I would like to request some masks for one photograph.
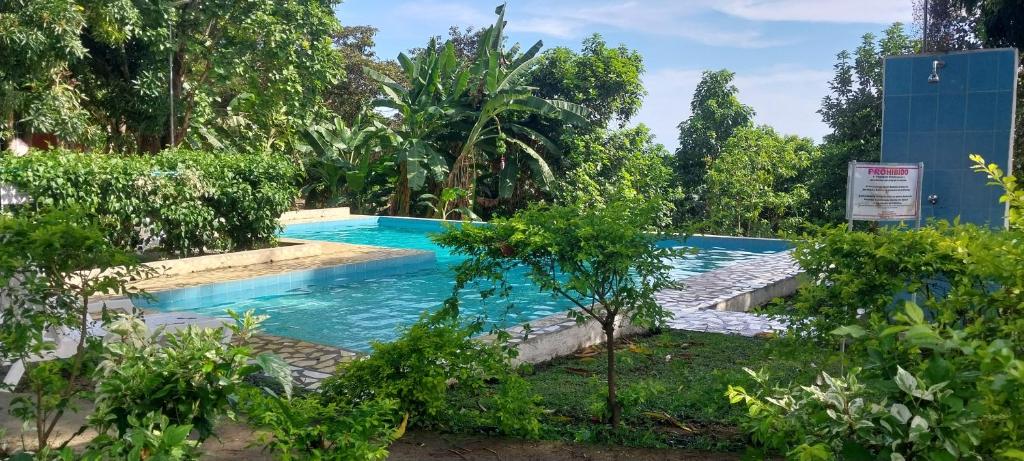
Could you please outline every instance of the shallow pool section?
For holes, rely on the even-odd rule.
[[[403,327],[415,322],[425,310],[435,309],[451,295],[453,284],[452,266],[460,262],[461,258],[434,244],[428,235],[444,230],[444,224],[434,220],[382,217],[289,225],[283,233],[284,237],[428,251],[430,254],[359,265],[342,266],[190,288],[161,293],[149,307],[165,310],[187,310],[206,315],[222,315],[226,307],[238,310],[255,309],[258,313],[271,315],[264,327],[268,333],[365,352],[373,340],[386,341],[395,338]],[[780,240],[695,236],[683,242],[668,240],[659,243],[664,246],[683,246],[695,249],[694,254],[671,261],[673,277],[680,279],[755,257],[785,250],[789,244]],[[509,300],[481,300],[476,294],[482,286],[468,289],[462,307],[463,314],[485,317],[499,326],[510,326],[561,312],[569,307],[567,303],[537,290],[523,273],[512,273],[509,278],[514,286]]]

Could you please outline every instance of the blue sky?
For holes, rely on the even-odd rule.
[[[702,71],[725,68],[735,72],[741,100],[755,108],[758,122],[769,124],[784,133],[808,136],[818,140],[829,131],[816,112],[827,89],[836,52],[856,47],[865,32],[877,33],[893,22],[912,22],[912,0],[546,0],[508,0],[507,16],[510,40],[528,45],[543,39],[545,47],[564,46],[579,50],[581,41],[594,32],[602,34],[610,45],[624,44],[643,54],[647,70],[643,80],[649,93],[640,112],[631,122],[649,125],[661,143],[673,150],[677,144],[677,124],[688,116],[691,95]],[[430,35],[446,35],[450,25],[483,27],[492,23],[497,0],[346,0],[336,11],[343,25],[371,25],[378,28],[377,52],[380,57],[392,57],[407,49],[422,46]]]

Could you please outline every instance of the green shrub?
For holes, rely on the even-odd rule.
[[[25,385],[30,392],[14,396],[8,412],[35,428],[38,446],[45,448],[54,435],[54,428],[67,411],[76,411],[74,401],[83,393],[78,381],[87,376],[94,364],[100,344],[95,337],[88,336],[90,321],[88,310],[90,301],[101,295],[123,295],[129,293],[128,280],[146,276],[149,272],[139,267],[135,258],[107,242],[98,228],[78,212],[50,210],[34,216],[8,217],[0,216],[0,362],[26,361]],[[66,360],[27,361],[54,349],[54,343],[46,339],[45,333],[55,331],[77,333],[79,340],[73,352],[64,350]]]
[[[1010,230],[993,230],[957,224],[938,223],[921,230],[885,230],[873,235],[860,232],[830,232],[805,246],[803,260],[814,262],[813,270],[825,273],[800,296],[805,315],[814,315],[814,302],[820,303],[818,313],[827,320],[809,322],[819,338],[829,332],[847,347],[839,354],[851,368],[844,376],[821,375],[813,385],[774,387],[767,385],[767,375],[751,372],[762,383],[754,390],[731,385],[727,394],[732,402],[747,405],[750,418],[746,425],[755,440],[767,448],[782,451],[797,459],[935,459],[1024,459],[1024,295],[1024,235],[1019,211],[1024,203],[1013,181],[991,166],[977,167],[1005,189],[1011,211]],[[896,302],[908,292],[916,294],[916,301]],[[867,309],[863,316],[854,311],[858,306]],[[845,321],[846,325],[830,330],[824,329]]]
[[[0,183],[13,184],[23,193],[32,197],[35,204],[24,207],[28,211],[41,208],[74,206],[87,212],[101,222],[110,241],[121,248],[140,249],[145,243],[139,229],[163,236],[159,244],[170,253],[187,255],[222,249],[246,249],[272,242],[278,228],[277,217],[289,208],[297,192],[294,185],[296,170],[288,158],[266,154],[211,153],[182,150],[165,151],[154,156],[119,156],[52,150],[21,157],[0,156]]]
[[[201,442],[213,434],[214,425],[221,415],[232,415],[232,408],[246,376],[262,371],[277,379],[291,395],[291,377],[286,364],[278,358],[268,354],[254,355],[248,347],[223,344],[225,329],[202,329],[191,326],[160,337],[162,331],[148,332],[144,323],[136,317],[125,316],[112,323],[108,329],[119,338],[107,344],[96,374],[95,409],[88,422],[102,435],[114,431],[119,439],[134,429],[133,421],[143,421],[152,413],[168,417],[172,425],[187,425],[194,428]],[[229,312],[237,322],[230,327],[235,343],[244,344],[265,318],[252,315],[251,310],[242,316]]]
[[[130,417],[127,431],[121,437],[114,437],[104,434],[95,438],[88,443],[83,453],[77,456],[69,446],[59,453],[58,459],[65,461],[150,460],[179,461],[200,459],[199,442],[188,437],[192,429],[191,425],[170,425],[170,419],[157,413],[149,413],[140,420],[134,416]]]
[[[373,400],[350,406],[338,403],[327,403],[315,393],[289,399],[277,398],[253,387],[244,391],[241,398],[241,410],[247,415],[248,423],[259,429],[269,430],[269,434],[260,434],[257,443],[270,449],[278,458],[286,461],[300,459],[335,460],[362,460],[369,461],[385,459],[388,454],[387,447],[404,433],[406,421],[398,417],[397,402],[390,400]]]
[[[504,416],[478,415],[482,419],[505,418],[505,423],[497,422],[499,430],[509,429],[514,435],[532,435],[538,413],[526,402],[534,402],[526,382],[518,383],[509,363],[512,351],[500,344],[488,344],[473,338],[482,331],[479,323],[463,324],[453,310],[445,309],[424,317],[405,332],[398,340],[388,343],[375,343],[370,357],[341,365],[336,375],[324,381],[323,390],[326,400],[350,406],[381,400],[397,400],[399,412],[408,413],[410,424],[421,427],[442,427],[451,421],[454,414],[478,413],[482,410],[476,407],[454,408],[449,405],[449,390],[456,388],[469,394],[480,395],[487,391],[490,384],[497,383],[506,386],[498,390],[507,398],[504,407],[499,403],[497,411],[509,411]],[[506,422],[510,417],[525,418],[514,426]],[[526,400],[513,405],[507,400],[512,398]]]
[[[533,392],[529,382],[517,375],[511,374],[499,384],[497,393],[494,399],[494,410],[488,414],[492,423],[502,433],[507,435],[531,439],[539,438],[541,429],[540,420],[543,410],[540,406],[541,397]]]
[[[461,385],[476,385],[501,372],[505,353],[499,349],[474,342],[471,337],[480,330],[476,325],[462,326],[456,318],[442,314],[424,315],[420,321],[408,328],[398,340],[387,343],[379,342],[372,345],[373,351],[367,358],[343,364],[339,368],[337,375],[324,382],[323,389],[332,399],[345,402],[361,402],[380,399],[394,399],[400,402],[400,411],[409,412],[413,422],[430,421],[445,410],[445,398],[450,380],[455,380]]]

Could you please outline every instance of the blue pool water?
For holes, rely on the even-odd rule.
[[[403,327],[416,321],[424,310],[436,309],[451,293],[454,282],[450,268],[462,259],[433,244],[428,235],[443,229],[437,221],[383,217],[288,226],[281,236],[286,237],[430,251],[434,253],[385,263],[375,263],[335,270],[325,269],[273,276],[246,281],[180,290],[159,295],[153,307],[163,310],[187,310],[206,315],[222,315],[226,307],[240,311],[251,309],[271,317],[263,326],[268,333],[360,351],[368,350],[371,341],[395,339]],[[512,273],[509,278],[514,286],[509,300],[490,299],[485,301],[476,296],[480,286],[467,290],[461,309],[466,315],[483,316],[498,326],[518,324],[564,311],[569,307],[567,303],[537,290],[522,273]],[[695,236],[685,242],[665,241],[661,245],[694,247],[698,250],[695,254],[671,261],[674,278],[684,278],[746,259],[784,250],[788,244],[777,240],[747,239]]]

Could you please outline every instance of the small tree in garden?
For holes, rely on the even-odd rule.
[[[601,325],[607,344],[608,413],[611,426],[618,427],[621,411],[616,395],[615,350],[613,343],[616,331],[627,322],[640,326],[656,326],[670,315],[655,300],[654,295],[660,289],[671,285],[665,258],[682,254],[680,250],[656,247],[657,235],[653,233],[656,213],[661,207],[656,202],[640,203],[617,201],[603,207],[535,205],[508,219],[497,220],[487,227],[466,225],[435,237],[436,242],[470,258],[458,266],[455,296],[470,280],[485,279],[496,281],[496,288],[483,292],[486,297],[496,292],[507,293],[510,288],[505,276],[513,267],[526,266],[530,279],[542,289],[574,304],[568,315],[582,323],[592,318]]]
[[[88,310],[90,299],[100,294],[124,294],[128,292],[128,280],[147,274],[134,257],[108,243],[98,228],[85,222],[80,214],[64,211],[49,211],[33,217],[0,218],[0,361],[17,361],[44,354],[55,345],[44,336],[48,332],[77,335],[74,352],[69,361],[32,362],[27,364],[26,373],[29,395],[12,400],[11,411],[15,416],[34,423],[39,447],[45,447],[58,421],[72,406],[72,401],[81,390],[76,381],[87,375],[91,356],[89,329],[91,319]]]

